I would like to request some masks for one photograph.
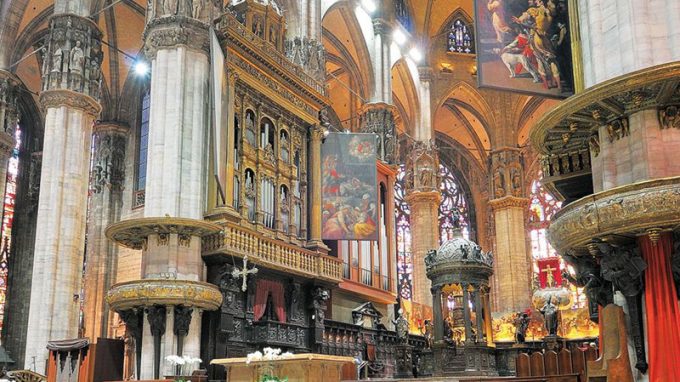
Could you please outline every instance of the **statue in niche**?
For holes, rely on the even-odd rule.
[[[548,332],[549,336],[556,336],[559,323],[559,312],[558,308],[552,301],[552,295],[540,310],[544,317],[544,326]]]
[[[278,40],[278,32],[276,27],[274,26],[276,25],[272,25],[270,26],[269,35],[269,40],[272,44],[276,45]]]
[[[298,321],[302,319],[300,309],[301,285],[298,283],[291,281],[288,285],[286,292],[286,297],[288,309],[288,313],[289,321]]]
[[[263,29],[262,20],[260,16],[259,15],[255,15],[252,22],[252,32],[256,35],[261,38],[263,34]]]
[[[62,70],[63,56],[63,52],[61,48],[57,46],[57,48],[53,54],[52,59],[52,65],[51,72],[61,72]]]
[[[204,4],[203,5],[204,0],[192,0],[192,14],[193,18],[198,19],[202,18],[201,17],[202,12]]]
[[[504,197],[506,193],[505,188],[505,179],[503,171],[504,170],[500,168],[499,167],[494,174],[494,179],[495,197],[498,198]]]
[[[518,312],[515,320],[515,338],[517,343],[521,344],[525,343],[526,339],[526,333],[528,329],[530,321],[530,318],[527,312]]]
[[[418,188],[423,189],[428,188],[432,188],[434,183],[433,178],[434,171],[427,163],[419,167],[419,181]]]
[[[163,15],[173,15],[177,13],[178,0],[163,0]]]
[[[510,174],[512,186],[512,195],[518,197],[522,195],[521,173],[519,168],[513,167],[511,168],[510,169]]]

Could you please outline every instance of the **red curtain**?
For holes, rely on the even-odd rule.
[[[648,265],[645,275],[645,306],[646,310],[649,368],[649,382],[680,381],[680,310],[671,270],[670,261],[672,254],[672,238],[670,233],[663,233],[655,246],[648,236],[640,237],[639,243],[644,259]]]
[[[280,322],[286,322],[285,301],[283,291],[283,285],[277,281],[262,279],[258,279],[256,286],[256,294],[253,308],[254,318],[255,321],[259,321],[264,314],[266,309],[267,299],[270,293],[272,297],[272,303],[276,316]]]

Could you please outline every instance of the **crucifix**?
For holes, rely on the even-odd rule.
[[[252,269],[248,269],[248,256],[246,255],[243,259],[243,270],[235,267],[232,273],[232,277],[235,279],[242,277],[242,286],[241,288],[244,293],[247,289],[247,278],[248,274],[255,274],[259,271],[254,265]]]
[[[554,281],[554,275],[553,271],[557,270],[555,269],[557,268],[553,268],[548,264],[541,272],[547,273],[546,274],[546,283],[547,287],[553,287]]]

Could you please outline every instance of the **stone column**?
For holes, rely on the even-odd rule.
[[[321,239],[322,235],[321,212],[322,199],[321,180],[322,176],[320,162],[321,164],[321,146],[324,135],[324,130],[319,125],[311,130],[311,137],[309,153],[309,175],[311,188],[310,209],[311,212],[309,232],[310,232],[309,245],[316,248],[324,248],[325,246]]]
[[[412,239],[411,250],[413,258],[413,298],[415,302],[426,305],[431,302],[430,289],[431,283],[426,274],[424,259],[428,251],[439,248],[438,212],[441,199],[439,190],[438,167],[439,166],[437,149],[433,142],[414,141],[411,146],[406,161],[406,178],[407,194],[405,199],[409,206],[411,214],[411,231]]]
[[[431,289],[433,312],[433,320],[432,320],[434,327],[434,342],[439,343],[443,341],[444,333],[443,326],[445,323],[442,310],[441,297],[441,286],[438,286]]]
[[[148,20],[144,34],[146,56],[151,62],[151,99],[146,192],[144,218],[128,220],[109,226],[108,233],[114,240],[143,250],[142,279],[129,284],[136,292],[150,285],[162,288],[191,291],[212,289],[204,280],[205,267],[201,257],[201,236],[215,231],[214,225],[202,221],[206,203],[208,171],[209,118],[208,107],[210,71],[208,29],[209,15],[216,14],[211,1],[193,2],[193,7],[189,9],[180,4],[178,8],[169,9],[150,4],[147,13]],[[148,300],[145,312],[141,354],[141,379],[156,379],[163,375],[174,374],[173,367],[164,360],[169,355],[178,354],[199,357],[201,324],[199,298],[170,299],[166,293],[159,293]],[[182,322],[186,329],[174,330],[174,307],[194,308],[192,316]],[[123,299],[116,303],[118,291],[126,286],[117,283],[108,293],[115,310],[130,304]],[[137,239],[141,244],[128,244],[116,233],[142,231]],[[158,306],[164,308],[164,314],[160,314]]]
[[[474,301],[476,324],[476,340],[481,343],[484,341],[484,316],[483,318],[484,311],[484,307],[482,301],[482,290],[480,286],[474,292]]]
[[[84,336],[89,337],[91,341],[95,341],[100,337],[109,337],[111,333],[110,327],[112,314],[106,305],[104,298],[116,275],[118,258],[116,245],[105,237],[105,230],[108,225],[120,220],[124,175],[124,165],[128,128],[115,122],[101,122],[94,125],[93,132],[94,156],[93,160],[90,189],[91,194],[87,232],[86,267],[84,279]]]
[[[36,367],[36,371],[44,372],[47,355],[46,344],[50,340],[78,337],[80,309],[80,298],[85,236],[91,137],[92,126],[101,109],[98,99],[100,90],[103,53],[101,47],[101,33],[94,22],[82,16],[87,11],[83,5],[79,13],[56,13],[50,20],[47,47],[42,69],[42,90],[40,102],[45,111],[44,147],[41,176],[41,192],[39,197],[28,329],[24,363],[26,368]],[[55,11],[73,12],[76,6],[73,1],[55,3]]]
[[[471,284],[461,284],[463,293],[463,312],[465,331],[465,342],[467,343],[474,342],[474,339],[472,337],[472,327],[470,307],[470,293],[469,289]]]
[[[523,311],[531,306],[531,265],[526,245],[525,214],[529,202],[523,195],[523,176],[519,149],[505,148],[491,152],[491,172],[493,176],[491,186],[491,194],[494,198],[488,202],[493,212],[495,225],[495,242],[496,252],[494,260],[494,266],[497,271],[493,272],[498,291],[496,311],[504,313]]]

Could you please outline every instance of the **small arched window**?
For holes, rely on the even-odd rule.
[[[453,53],[475,53],[473,34],[471,25],[462,18],[456,18],[451,24],[449,29],[447,43],[447,51]]]

